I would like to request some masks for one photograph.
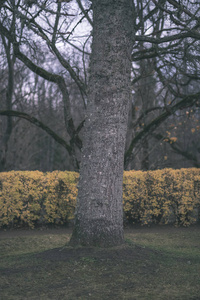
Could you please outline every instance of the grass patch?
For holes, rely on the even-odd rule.
[[[160,229],[156,232],[155,228],[152,233],[151,231],[142,233],[127,234],[127,238],[141,246],[162,251],[166,254],[173,255],[185,258],[193,259],[197,258],[198,260],[200,257],[200,228],[196,229],[190,228],[175,228],[171,231],[164,230],[162,235]]]
[[[59,232],[52,234],[50,231],[40,235],[36,231],[27,236],[5,237],[0,240],[0,299],[70,299],[99,299],[152,300],[183,299],[200,300],[200,228],[178,228],[173,231],[158,227],[158,229],[139,230],[131,229],[125,235],[127,241],[124,245],[107,249],[95,248],[74,248],[64,246],[71,236],[67,233]]]

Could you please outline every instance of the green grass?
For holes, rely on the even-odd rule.
[[[188,258],[199,258],[200,254],[200,230],[195,230],[188,228],[178,228],[172,232],[164,232],[163,235],[160,231],[151,233],[152,232],[144,233],[140,234],[140,233],[129,234],[130,237],[132,241],[144,247],[148,247],[154,249],[162,251],[166,254],[171,255],[181,256],[185,258],[188,256]]]
[[[171,230],[164,228],[152,229],[129,230],[125,235],[126,241],[124,245],[107,249],[95,248],[73,248],[65,246],[70,237],[67,233],[59,232],[52,234],[48,231],[42,235],[36,231],[28,236],[5,237],[0,240],[0,300],[21,299],[65,299],[69,300],[80,299],[107,299],[144,300],[173,300],[177,299],[200,300],[200,226],[191,228],[178,228]]]

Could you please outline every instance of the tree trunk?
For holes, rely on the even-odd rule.
[[[8,66],[8,82],[6,94],[6,109],[11,111],[12,107],[12,101],[14,86],[14,66],[15,58],[12,56],[11,51],[11,47],[10,42],[6,43],[6,39],[2,36],[2,39],[6,54]],[[10,137],[12,133],[13,125],[12,118],[11,116],[7,116],[7,121],[6,128],[5,132],[0,140],[2,145],[1,144],[0,155],[0,172],[1,172],[5,171],[6,161],[8,149],[8,145]]]
[[[130,82],[131,64],[131,53],[134,35],[133,24],[133,10],[131,4],[132,0],[93,0],[93,35],[92,52],[90,66],[90,74],[87,111],[86,120],[84,130],[84,137],[77,204],[75,225],[71,240],[72,246],[76,244],[107,247],[123,243],[123,219],[122,196],[123,164],[125,142],[127,127],[129,98],[131,90]]]
[[[149,169],[149,145],[148,138],[145,138],[142,144],[143,148],[142,149],[142,155],[141,166],[141,170],[146,171],[150,170]]]

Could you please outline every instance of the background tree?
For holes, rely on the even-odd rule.
[[[134,0],[136,15],[135,22],[136,42],[132,52],[133,66],[133,96],[131,101],[132,117],[130,111],[130,118],[126,144],[125,169],[135,168],[154,169],[166,166],[191,166],[199,164],[199,157],[195,147],[181,151],[175,151],[175,143],[179,142],[179,149],[184,147],[180,146],[181,136],[174,136],[178,139],[172,144],[163,142],[167,137],[166,131],[170,131],[171,122],[168,118],[174,118],[173,124],[177,127],[180,113],[171,117],[170,113],[161,127],[162,121],[156,131],[157,137],[144,127],[156,129],[154,125],[148,127],[147,125],[172,105],[176,101],[183,99],[183,95],[178,95],[181,88],[181,78],[185,77],[184,82],[185,89],[194,85],[198,86],[198,36],[193,37],[199,30],[191,28],[198,20],[198,7],[192,1],[186,1],[180,5],[172,1],[163,1],[161,5],[154,1],[146,1]],[[57,3],[50,1],[36,1],[34,2],[20,1],[4,1],[1,7],[1,23],[5,28],[1,27],[3,39],[10,42],[12,51],[12,37],[16,37],[20,43],[20,47],[15,47],[15,51],[22,62],[40,77],[49,81],[48,86],[52,85],[58,92],[57,98],[63,99],[64,113],[64,118],[59,119],[65,122],[63,134],[59,136],[55,126],[56,122],[52,121],[51,130],[54,130],[53,138],[67,149],[67,153],[58,146],[60,153],[57,157],[64,155],[67,169],[78,169],[80,162],[80,150],[82,143],[82,128],[87,100],[86,90],[87,84],[87,73],[89,52],[90,30],[92,23],[90,2],[72,1],[65,3]],[[3,170],[23,168],[50,170],[55,168],[62,169],[62,163],[53,166],[46,157],[46,164],[42,166],[38,161],[45,161],[43,154],[52,152],[45,151],[42,143],[35,143],[38,149],[34,151],[37,158],[34,163],[23,164],[23,151],[20,155],[22,163],[20,165],[9,155],[9,165],[4,164]],[[36,113],[36,109],[28,109],[28,97],[26,97],[27,105],[21,110],[30,116],[25,119],[33,122],[32,116],[43,121],[44,125],[48,125],[48,117],[43,117],[40,109],[40,117]],[[28,157],[32,157],[32,144],[29,148],[24,145],[24,149],[29,152]],[[189,128],[185,127],[184,132],[186,136],[191,136]],[[29,79],[28,88],[33,93],[33,85]],[[191,100],[187,105],[192,105],[192,110],[198,112]],[[56,83],[56,76],[51,76],[52,72],[58,74],[57,80],[63,84]],[[15,26],[11,28],[10,20],[15,19]],[[20,112],[22,107],[13,106],[14,110]],[[14,146],[8,143],[7,154]],[[69,50],[67,56],[63,51],[64,47]],[[5,105],[4,110],[1,114],[8,115]],[[54,71],[51,67],[49,61],[54,62]],[[189,88],[189,94],[198,92]],[[53,111],[58,110],[57,106],[53,105]],[[23,51],[17,51],[23,44]],[[149,95],[155,100],[153,104],[150,99]],[[22,89],[27,89],[27,85],[22,85]],[[2,139],[2,144],[5,152],[5,144]],[[184,112],[181,118],[188,116]],[[26,58],[31,58],[32,65]],[[0,119],[5,124],[5,117]],[[29,130],[35,130],[32,125]],[[2,126],[2,131],[5,135],[5,130]],[[15,137],[15,141],[21,138]],[[85,26],[87,21],[89,27]],[[39,104],[34,100],[36,106]],[[193,123],[194,127],[199,125]],[[29,37],[32,32],[32,39]],[[63,82],[65,78],[65,88]],[[193,139],[191,144],[195,144]]]
[[[66,148],[71,159],[69,166],[72,165],[74,170],[80,166],[76,155],[80,157],[80,150],[82,143],[78,135],[79,132],[82,126],[81,121],[76,122],[81,126],[75,129],[74,124],[74,119],[71,114],[72,109],[68,90],[72,84],[70,79],[68,83],[68,87],[62,74],[66,75],[66,70],[70,74],[72,79],[78,87],[84,105],[79,104],[80,107],[85,106],[85,89],[84,84],[80,79],[80,69],[77,70],[77,66],[71,67],[69,61],[62,56],[61,52],[57,48],[57,43],[62,47],[63,40],[69,41],[69,36],[71,32],[66,30],[70,25],[74,18],[73,14],[69,14],[67,11],[69,7],[59,3],[56,5],[50,1],[33,3],[29,3],[25,1],[7,1],[7,5],[3,6],[1,10],[2,22],[2,31],[9,43],[13,43],[13,50],[16,56],[32,71],[44,79],[57,85],[62,97],[64,109],[64,120],[69,142],[69,145],[57,134],[48,128],[47,124],[43,125],[36,118],[32,118],[29,114],[23,117],[46,131],[51,132],[51,135]],[[46,53],[48,53],[48,59],[55,62],[57,66],[57,71],[60,75],[53,73],[49,70],[37,66],[39,65],[47,64],[49,69],[52,69],[45,58]],[[22,117],[22,114],[15,113],[8,110],[1,111],[1,115],[16,116]],[[17,16],[14,28],[12,28],[7,20],[13,15]],[[35,21],[37,19],[42,20],[42,17],[46,22],[43,28]],[[25,45],[26,47],[25,54],[20,51],[20,45]],[[33,33],[33,40],[29,39],[29,32],[31,29]],[[42,52],[37,41],[39,40],[42,42]],[[66,17],[72,18],[67,23]],[[59,33],[63,28],[63,32],[59,37]],[[27,53],[28,49],[30,54],[28,59]],[[72,55],[70,54],[70,58],[73,64]],[[52,47],[50,54],[49,51],[49,47]],[[78,111],[74,109],[76,116]],[[47,44],[45,49],[44,41]],[[37,9],[33,12],[33,7]],[[57,10],[54,10],[57,5]],[[79,152],[77,153],[77,148]]]
[[[137,154],[141,145],[141,141],[150,135],[154,138],[153,131],[159,132],[162,123],[165,131],[164,135],[157,135],[157,140],[153,139],[154,143],[154,151],[150,150],[149,167],[153,169],[159,168],[161,163],[162,167],[166,166],[181,167],[181,163],[177,164],[177,157],[168,153],[173,146],[173,152],[184,158],[184,162],[188,160],[187,166],[197,166],[199,161],[199,157],[193,155],[186,149],[182,151],[175,151],[175,139],[169,141],[167,148],[168,155],[160,155],[163,151],[162,147],[166,140],[166,132],[168,128],[168,120],[171,127],[171,118],[176,119],[175,114],[180,115],[179,109],[187,111],[187,107],[192,107],[192,110],[197,112],[198,108],[199,90],[190,89],[190,93],[181,92],[183,85],[191,86],[199,80],[198,69],[198,49],[199,39],[198,34],[199,14],[199,10],[195,3],[189,1],[185,1],[181,5],[174,1],[144,1],[135,1],[135,8],[137,11],[136,28],[145,33],[136,35],[136,42],[133,49],[132,58],[134,63],[146,59],[153,59],[154,65],[153,67],[154,71],[153,75],[157,82],[156,89],[156,105],[151,106],[145,113],[139,112],[138,121],[134,121],[134,128],[136,132],[126,149],[125,160],[125,168],[129,168],[133,159],[137,159]],[[141,74],[137,72],[133,81],[134,85],[139,84],[142,78]],[[183,71],[184,57],[188,65],[187,72]],[[144,119],[145,117],[147,124],[142,128],[141,124],[145,124]],[[178,118],[174,127],[176,128],[178,124]],[[182,83],[183,74],[186,80]],[[179,142],[181,138],[175,136]],[[185,128],[189,135],[190,131]],[[195,160],[190,159],[194,156]],[[133,162],[132,166],[137,165]]]

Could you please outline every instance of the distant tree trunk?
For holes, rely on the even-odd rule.
[[[147,138],[145,138],[142,144],[143,147],[142,151],[143,149],[142,157],[141,166],[141,170],[145,171],[149,170],[149,143]]]
[[[14,85],[14,64],[15,58],[12,56],[11,51],[11,45],[8,41],[7,44],[5,39],[2,35],[1,37],[5,50],[7,59],[8,67],[8,82],[6,94],[6,109],[11,111],[12,107],[12,101]],[[0,172],[4,171],[5,169],[7,152],[8,150],[8,144],[12,131],[13,126],[12,117],[8,115],[7,120],[6,129],[1,138],[0,139],[1,144],[0,153]]]
[[[84,130],[84,137],[77,204],[75,225],[71,240],[72,245],[76,244],[106,246],[111,246],[123,243],[123,220],[122,197],[123,163],[125,143],[127,127],[129,98],[131,90],[130,82],[131,64],[131,53],[134,35],[133,26],[133,12],[131,0],[93,0],[93,37],[92,52],[90,66],[90,74],[87,111],[86,120]]]

